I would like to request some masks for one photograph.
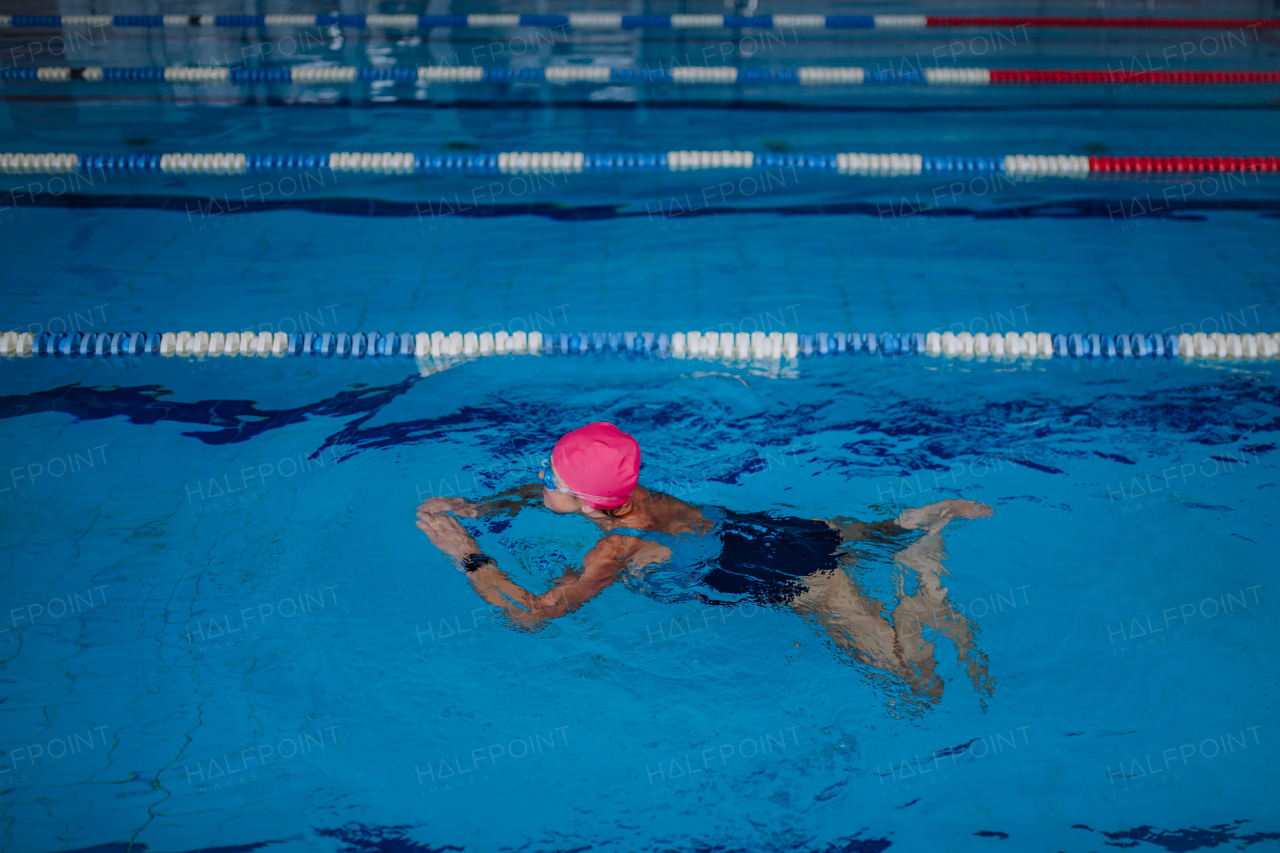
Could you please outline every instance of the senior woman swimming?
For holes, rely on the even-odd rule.
[[[503,609],[514,623],[531,628],[575,610],[616,581],[659,598],[675,567],[676,585],[711,604],[734,604],[744,600],[788,607],[812,623],[850,657],[900,681],[919,698],[935,703],[942,693],[942,679],[934,674],[933,643],[925,642],[921,627],[927,625],[954,642],[977,691],[991,694],[993,686],[969,620],[953,608],[942,585],[942,530],[952,519],[990,516],[991,507],[971,501],[947,500],[901,513],[896,519],[867,524],[853,519],[815,520],[697,506],[638,484],[641,453],[636,440],[608,422],[596,422],[567,433],[559,440],[540,475],[541,481],[474,502],[458,498],[432,498],[419,505],[417,526],[466,573],[477,593],[488,603]],[[532,593],[511,580],[453,516],[512,515],[540,498],[546,508],[561,515],[585,515],[604,535],[585,555],[580,569],[569,568],[543,593]],[[918,582],[912,595],[901,594],[891,618],[883,616],[884,606],[859,588],[849,571],[857,557],[844,546],[863,540],[886,542],[917,529],[925,534],[896,553],[896,561],[916,573]]]

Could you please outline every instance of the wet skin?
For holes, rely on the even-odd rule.
[[[871,523],[841,518],[824,521],[848,543],[867,540],[885,541],[911,530],[924,530],[926,535],[896,553],[898,602],[890,618],[882,615],[889,609],[859,588],[850,571],[858,562],[855,553],[841,553],[838,568],[804,576],[805,591],[786,603],[841,651],[906,692],[895,700],[903,711],[940,700],[944,680],[935,674],[934,644],[924,640],[924,625],[955,643],[960,660],[979,694],[991,694],[995,684],[986,671],[986,656],[976,648],[974,624],[951,605],[941,581],[944,574],[942,531],[951,520],[990,517],[992,507],[971,501],[949,500],[905,511],[895,519]],[[670,559],[672,552],[666,546],[613,532],[621,528],[662,532],[677,535],[704,535],[714,528],[697,507],[668,495],[639,486],[614,514],[589,508],[576,495],[531,484],[473,502],[458,498],[431,498],[418,507],[416,524],[435,546],[459,564],[482,549],[454,516],[469,518],[514,514],[539,500],[549,510],[562,515],[580,514],[593,521],[604,535],[584,557],[581,568],[568,568],[545,593],[533,594],[514,582],[491,560],[466,575],[476,591],[487,603],[503,609],[513,624],[530,629],[577,609],[627,572],[637,572]],[[916,590],[910,597],[903,592],[908,571],[915,576]]]

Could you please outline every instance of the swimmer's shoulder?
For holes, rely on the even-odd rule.
[[[676,535],[704,535],[712,532],[725,517],[725,512],[722,508],[712,505],[696,505],[671,496],[663,495],[667,502],[660,513],[661,527],[664,531]]]

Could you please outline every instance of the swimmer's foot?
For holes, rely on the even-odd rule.
[[[923,643],[919,653],[913,661],[914,665],[914,673],[911,669],[907,669],[905,680],[913,692],[922,697],[928,697],[929,701],[936,702],[943,695],[944,683],[943,678],[935,673],[935,646],[933,642]]]
[[[940,705],[944,687],[943,677],[933,673],[931,669],[927,673],[906,672],[902,673],[903,679],[900,689],[894,693],[895,699],[890,701],[890,712],[895,716],[906,718],[920,718],[932,708]]]
[[[913,680],[910,685],[913,691],[921,697],[927,697],[927,701],[934,702],[938,701],[943,695],[944,685],[943,679],[938,675],[930,673]]]
[[[947,502],[951,511],[954,512],[955,517],[966,518],[981,518],[993,516],[992,506],[974,501],[956,499]]]
[[[897,519],[897,524],[905,529],[924,529],[927,533],[934,534],[938,533],[952,520],[959,518],[975,518],[990,517],[994,512],[989,505],[967,500],[950,499],[923,507],[904,511]]]

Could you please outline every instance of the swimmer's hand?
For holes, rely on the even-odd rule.
[[[438,549],[460,563],[468,556],[480,551],[478,544],[455,518],[449,515],[420,510],[417,515],[416,526],[424,532]]]
[[[481,516],[481,505],[473,504],[462,498],[452,497],[433,497],[420,504],[417,511],[420,519],[424,513],[430,514],[451,513],[460,517],[476,518]]]
[[[538,482],[507,490],[485,499],[471,501],[458,497],[437,497],[426,500],[418,508],[418,513],[452,513],[458,517],[477,518],[498,515],[514,516],[524,507],[541,499],[542,487]]]
[[[943,501],[920,508],[905,510],[895,522],[904,529],[923,529],[930,534],[938,533],[952,520],[959,518],[979,518],[990,517],[994,510],[988,505],[973,501],[952,499]]]

